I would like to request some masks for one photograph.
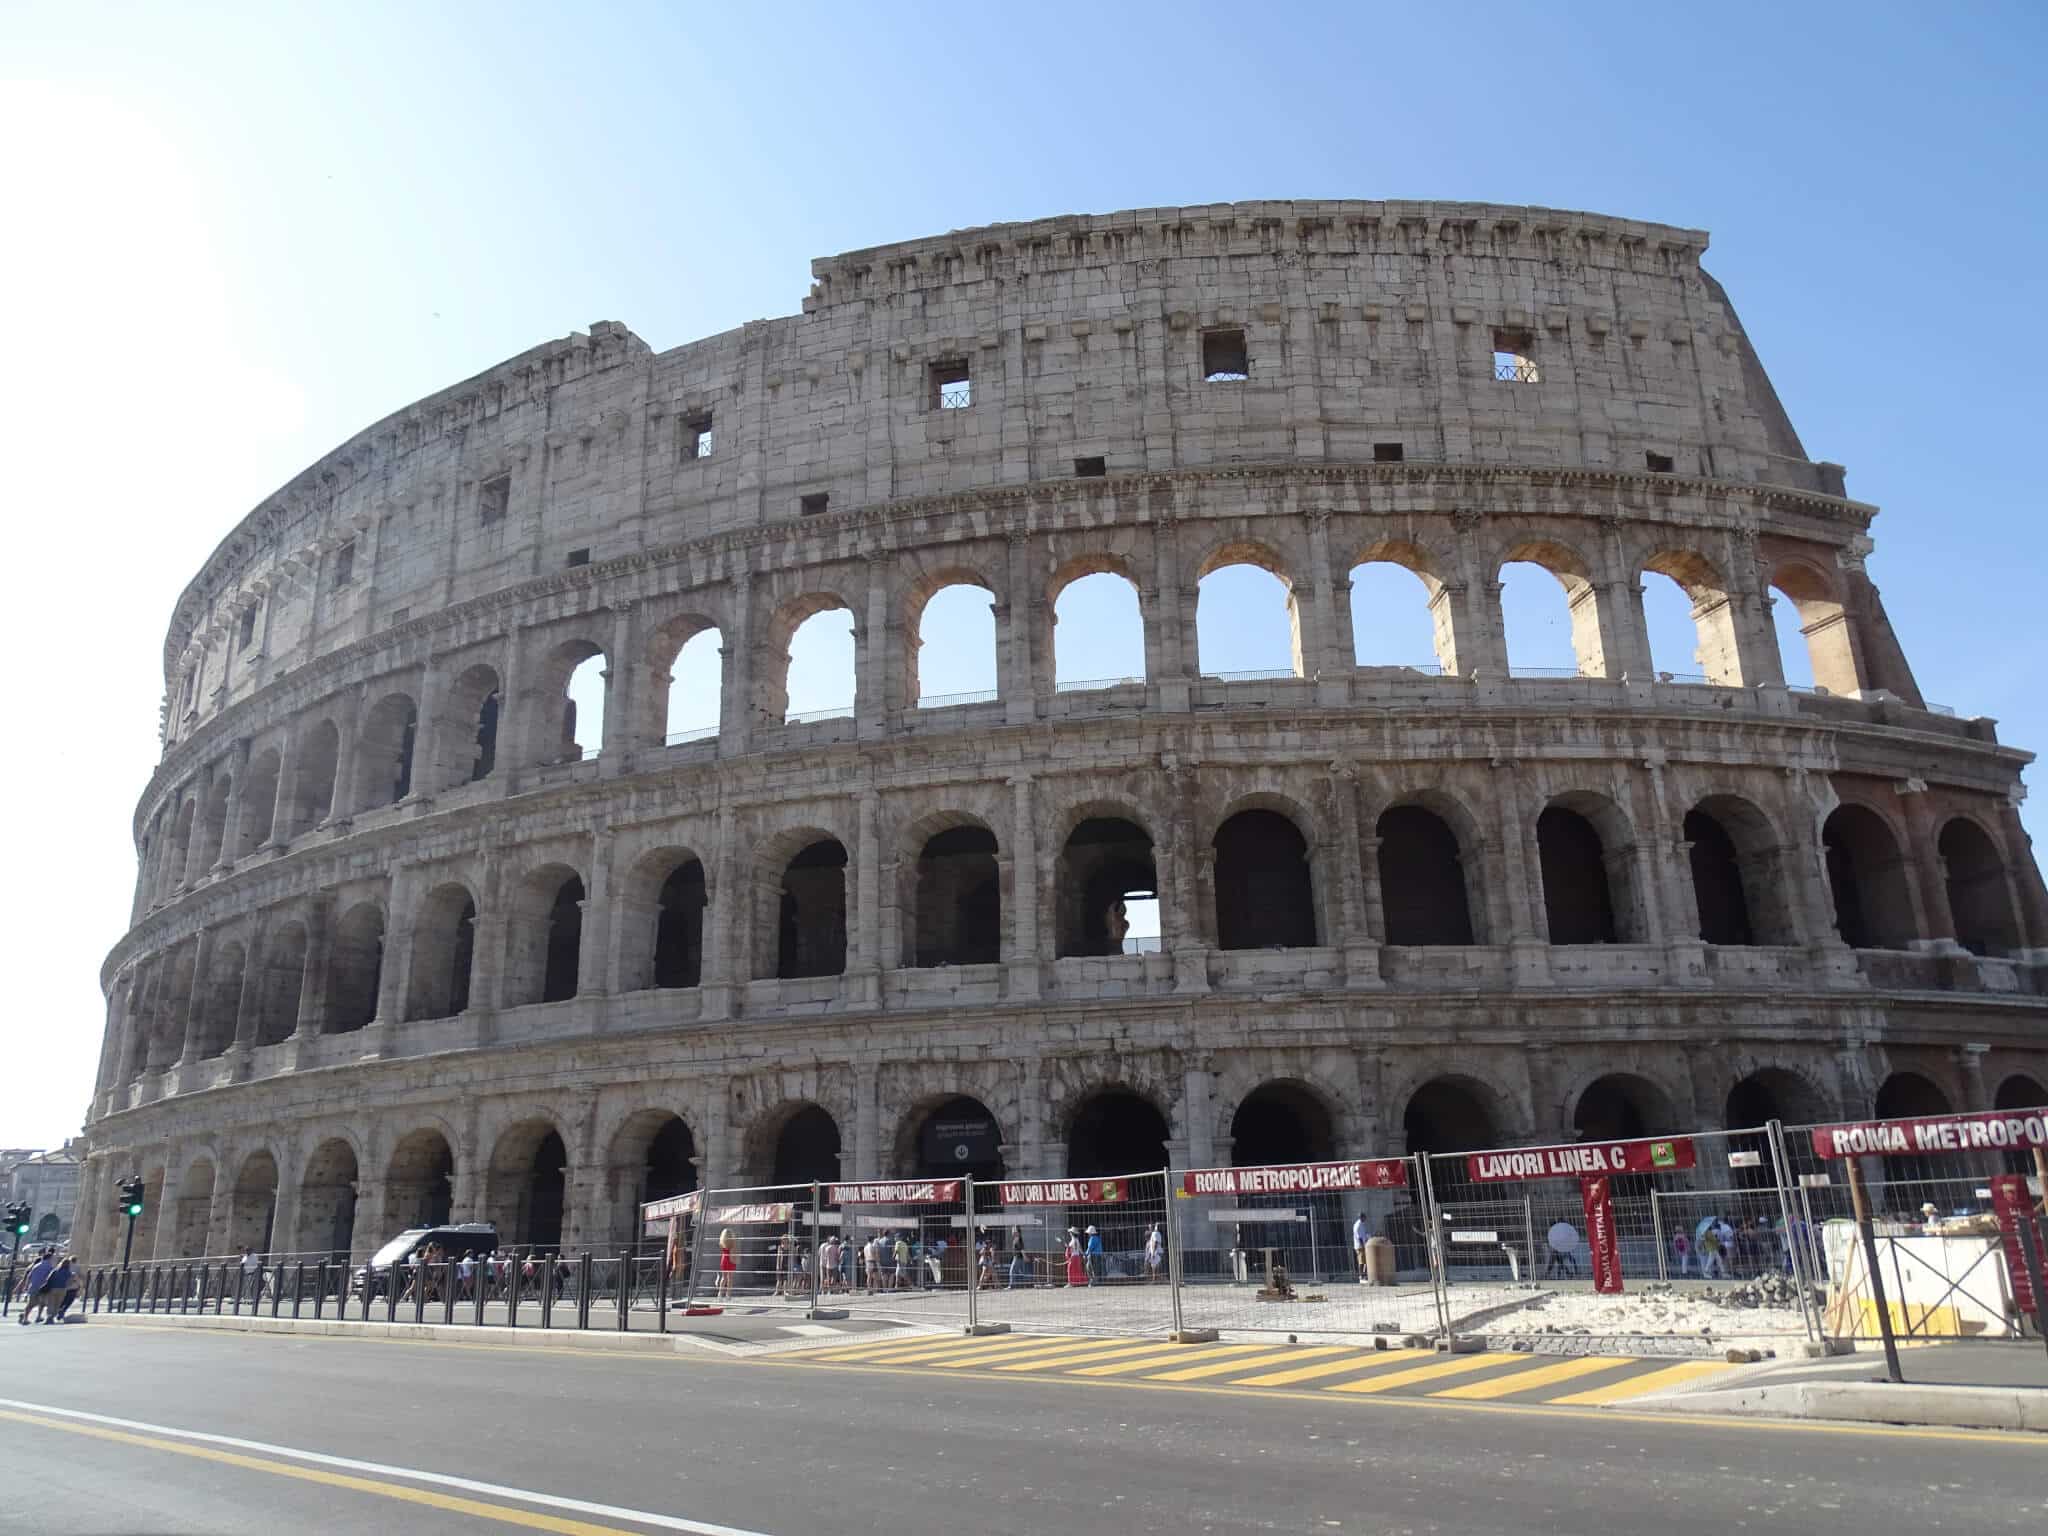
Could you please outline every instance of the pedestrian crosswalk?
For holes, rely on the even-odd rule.
[[[1380,1349],[1340,1344],[1281,1345],[1268,1341],[1188,1345],[1159,1340],[1013,1335],[977,1338],[930,1335],[824,1348],[778,1357],[784,1363],[1001,1374],[1115,1382],[1168,1383],[1195,1389],[1298,1389],[1351,1397],[1419,1396],[1458,1402],[1499,1402],[1513,1404],[1603,1405],[1698,1384],[1733,1367],[1721,1361],[1595,1355],[1563,1357],[1507,1352],[1443,1354],[1423,1349]]]

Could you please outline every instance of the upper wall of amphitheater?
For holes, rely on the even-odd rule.
[[[193,733],[206,715],[311,661],[412,621],[579,566],[664,550],[685,556],[822,514],[834,525],[1075,476],[1086,459],[1112,479],[1232,465],[1324,467],[1371,464],[1398,444],[1403,463],[1640,475],[1778,488],[1754,519],[1768,535],[1774,510],[1825,508],[1839,545],[1857,545],[1872,510],[1843,500],[1840,467],[1809,462],[1721,288],[1700,267],[1703,232],[1568,212],[1475,203],[1256,202],[1072,217],[964,231],[817,260],[802,310],[659,353],[614,321],[536,348],[387,417],[326,456],[242,520],[180,597],[165,645],[167,747]],[[1245,377],[1209,382],[1241,337]]]

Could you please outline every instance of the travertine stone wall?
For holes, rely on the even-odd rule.
[[[2015,809],[2026,754],[1923,702],[1866,569],[1874,507],[1846,498],[1841,467],[1808,460],[1693,232],[1569,212],[1460,204],[1324,202],[1141,211],[972,230],[818,261],[800,312],[658,354],[615,322],[530,351],[366,429],[243,519],[181,596],[165,646],[164,755],[134,814],[140,864],[132,927],[112,952],[82,1225],[129,1171],[155,1181],[149,1243],[326,1247],[337,1227],[361,1251],[438,1189],[456,1213],[529,1220],[521,1192],[546,1128],[564,1144],[564,1240],[623,1241],[657,1126],[679,1115],[703,1179],[771,1176],[780,1132],[808,1104],[832,1115],[848,1173],[896,1172],[922,1116],[957,1094],[988,1107],[1013,1170],[1061,1172],[1077,1109],[1112,1086],[1152,1102],[1178,1159],[1228,1160],[1236,1108],[1263,1085],[1290,1084],[1323,1106],[1336,1153],[1476,1131],[1416,1120],[1428,1085],[1454,1083],[1487,1136],[1568,1136],[1597,1097],[1679,1125],[1722,1125],[1736,1085],[1767,1083],[1787,1117],[1858,1112],[1907,1073],[1961,1108],[2044,1079],[2040,964],[2048,905]],[[1163,924],[1157,950],[1068,955],[1075,829],[1110,816],[1148,839]],[[1261,564],[1288,584],[1299,658],[1292,678],[1204,677],[1192,623],[1200,578],[1228,563]],[[1144,679],[1068,690],[1052,608],[1066,582],[1101,570],[1130,579],[1145,622]],[[916,638],[925,601],[958,580],[993,594],[995,697],[921,708]],[[1354,665],[1349,574],[1382,559],[1415,571],[1436,633],[1436,671]],[[986,891],[986,877],[919,881],[929,840],[964,827],[988,834],[998,934],[995,958],[932,966],[933,892]],[[1285,817],[1302,850],[1261,875],[1307,914],[1291,948],[1225,949],[1246,877],[1218,832],[1245,810]],[[1506,662],[1498,574],[1513,559],[1551,568],[1571,605],[1577,677],[1513,676]],[[858,653],[854,709],[842,719],[785,721],[787,642],[805,616],[850,609]],[[671,743],[664,705],[676,651],[706,627],[720,632],[722,720],[716,734]],[[1697,677],[1652,669],[1640,590],[1667,575],[1691,594],[1700,637]],[[656,986],[663,882],[693,860],[703,871],[693,984]],[[1447,942],[1391,943],[1388,912],[1444,879],[1462,883],[1469,922]],[[596,654],[607,676],[602,751],[565,747],[561,713],[570,669]],[[844,922],[843,972],[788,975],[787,902]],[[1796,605],[1821,689],[1785,688],[1771,604]],[[1405,806],[1437,818],[1447,862],[1384,819]],[[1553,833],[1569,811],[1595,851],[1568,867]],[[1242,342],[1244,378],[1209,380],[1203,360]],[[480,710],[496,719],[494,759],[479,773]],[[826,839],[844,864],[789,866]]]

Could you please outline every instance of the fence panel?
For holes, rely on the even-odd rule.
[[[1082,1179],[974,1181],[976,1243],[987,1278],[976,1294],[976,1322],[1008,1324],[1019,1332],[1158,1335],[1173,1329],[1174,1313],[1168,1245],[1173,1241],[1165,1171]]]
[[[1429,1171],[1442,1247],[1448,1327],[1454,1332],[1723,1340],[1809,1337],[1818,1301],[1797,1282],[1801,1232],[1768,1128],[1640,1140],[1431,1155]]]
[[[1424,1214],[1427,1201],[1412,1158],[1181,1171],[1172,1174],[1184,1326],[1237,1333],[1267,1331],[1341,1336],[1435,1334],[1441,1321]]]

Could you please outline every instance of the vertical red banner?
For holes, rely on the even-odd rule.
[[[1580,1179],[1593,1279],[1596,1292],[1602,1294],[1618,1294],[1624,1290],[1618,1244],[1610,1196],[1610,1179],[1603,1174]]]
[[[2022,1313],[2037,1314],[2037,1307],[2022,1247],[2025,1225],[2032,1221],[2032,1201],[2024,1175],[2002,1174],[1990,1179],[1993,1207],[2003,1244],[2011,1290],[2016,1305]]]

